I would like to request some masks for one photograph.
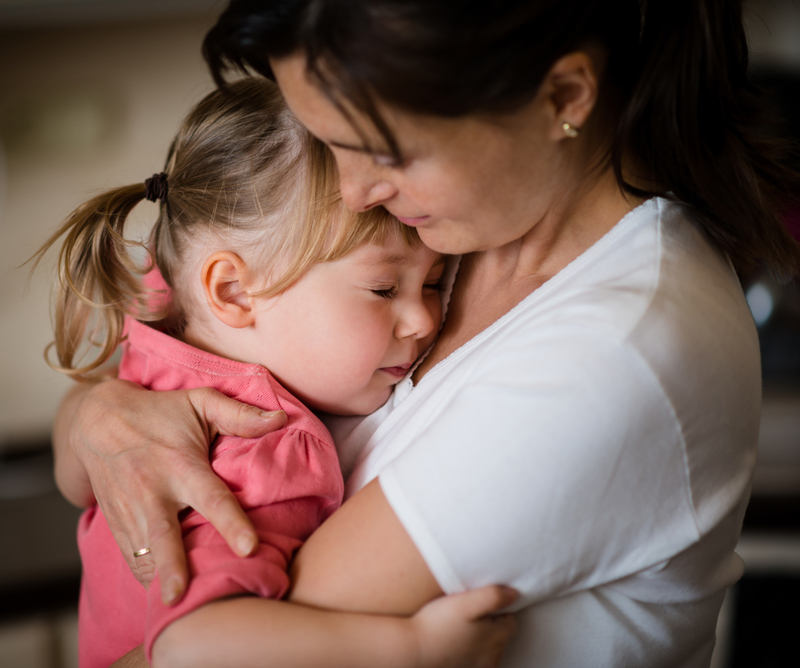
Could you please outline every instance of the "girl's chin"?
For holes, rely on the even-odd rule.
[[[334,415],[347,416],[362,416],[371,414],[383,406],[388,400],[391,395],[394,388],[394,384],[388,387],[384,393],[379,394],[372,394],[371,396],[351,402],[346,406],[340,406],[330,411],[325,411]]]

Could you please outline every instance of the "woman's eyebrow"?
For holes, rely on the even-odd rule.
[[[333,147],[365,154],[374,155],[391,155],[391,151],[387,149],[383,150],[368,147],[360,145],[349,144],[344,142],[333,141],[329,141],[328,144]]]

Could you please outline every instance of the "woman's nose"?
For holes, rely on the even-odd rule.
[[[360,156],[345,163],[339,162],[340,184],[340,189],[342,200],[349,209],[356,212],[368,210],[386,202],[396,195],[397,189],[393,184],[374,172],[375,168],[369,156]]]

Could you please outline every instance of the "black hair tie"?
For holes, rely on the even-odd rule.
[[[150,178],[146,179],[145,184],[145,198],[149,201],[154,202],[158,200],[165,202],[167,201],[168,189],[168,184],[166,172],[160,172],[162,173],[155,174]]]

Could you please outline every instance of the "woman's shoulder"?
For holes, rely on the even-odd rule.
[[[476,351],[485,347],[487,360],[505,349],[517,355],[550,344],[561,347],[570,342],[585,349],[593,341],[615,344],[641,356],[652,366],[680,364],[698,356],[705,359],[706,366],[716,366],[730,360],[758,366],[758,344],[755,328],[739,281],[726,257],[708,239],[679,205],[655,198],[635,209],[601,240],[528,297],[471,343]]]
[[[586,453],[602,451],[610,459],[624,456],[634,462],[633,469],[643,473],[657,452],[643,445],[657,442],[661,453],[672,452],[676,480],[685,484],[702,531],[714,522],[715,495],[737,497],[746,485],[756,448],[760,406],[760,366],[757,334],[739,283],[729,264],[677,205],[655,200],[643,216],[626,219],[587,256],[530,297],[494,329],[456,353],[441,370],[433,369],[416,390],[415,404],[444,405],[448,409],[430,419],[452,431],[462,421],[475,430],[476,414],[490,414],[495,431],[501,422],[511,426],[497,442],[535,442],[542,438],[559,441],[568,461],[586,460]]]

